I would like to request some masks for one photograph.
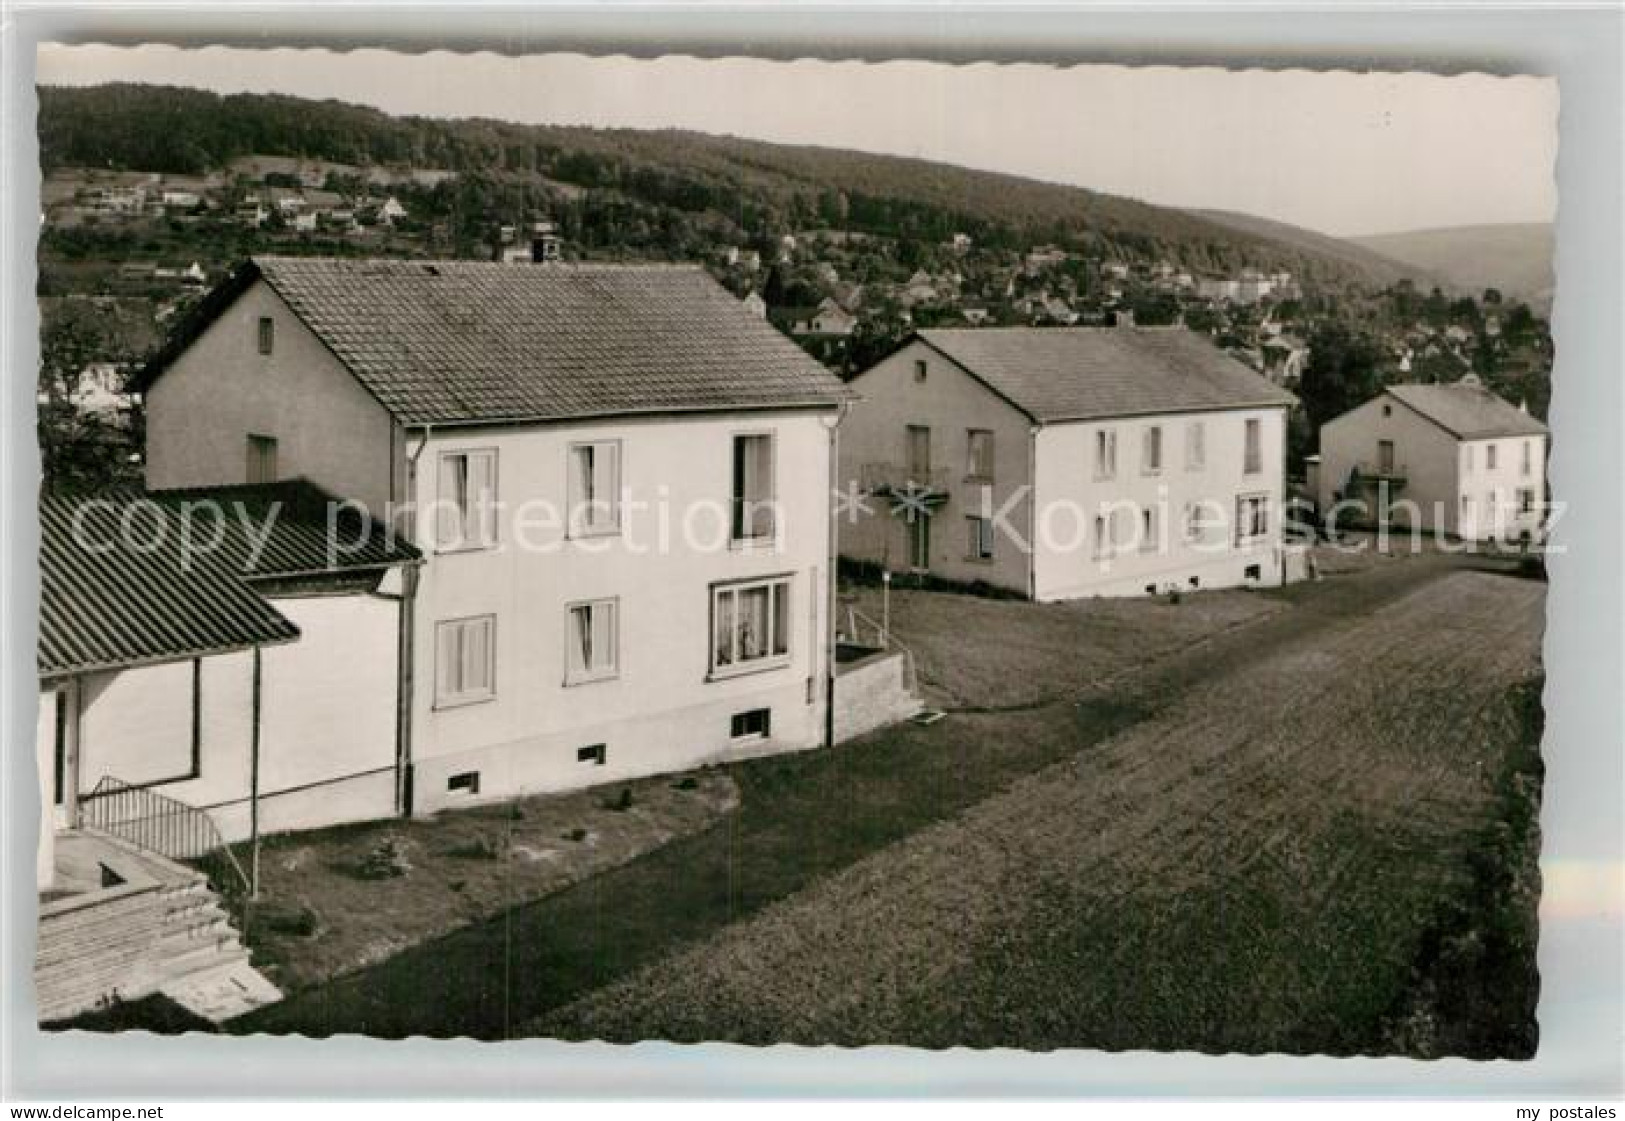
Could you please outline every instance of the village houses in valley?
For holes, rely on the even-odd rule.
[[[158,490],[303,479],[384,519],[396,518],[424,552],[423,564],[402,571],[404,812],[413,813],[690,767],[742,754],[819,746],[830,735],[830,482],[836,423],[848,394],[837,379],[694,267],[553,264],[526,268],[471,262],[258,258],[239,269],[162,359],[148,388],[149,487]]]
[[[1042,600],[1282,583],[1290,573],[1282,532],[1286,414],[1294,399],[1200,337],[1181,328],[997,328],[924,330],[852,382],[860,399],[841,428],[841,480],[867,507],[838,529],[843,556],[963,583],[982,583]]]
[[[1453,384],[1391,384],[1374,398],[1325,423],[1320,430],[1320,455],[1310,463],[1310,483],[1324,512],[1345,504],[1341,524],[1392,522],[1475,541],[1538,538],[1545,518],[1548,428],[1541,421],[1485,388],[1471,373]]]

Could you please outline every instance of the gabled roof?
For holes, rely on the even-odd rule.
[[[1459,382],[1442,384],[1407,383],[1387,386],[1386,392],[1459,439],[1475,439],[1499,437],[1545,435],[1549,430],[1542,422],[1480,385]]]
[[[1290,406],[1296,399],[1218,349],[1207,340],[1183,328],[1043,328],[1015,327],[1007,328],[933,329],[919,331],[916,336],[955,362],[1033,420],[1048,422],[1223,409]]]
[[[248,262],[149,368],[149,383],[253,281],[262,278],[390,413],[407,425],[535,421],[660,412],[835,405],[848,397],[839,379],[735,299],[697,266],[558,264],[525,267],[483,262],[257,257]]]
[[[300,630],[252,589],[223,554],[199,549],[185,551],[179,518],[162,505],[127,496],[93,500],[41,499],[40,622],[37,650],[37,672],[43,677],[173,661],[298,639]]]
[[[223,559],[248,580],[350,574],[421,561],[421,551],[391,531],[391,527],[303,478],[271,483],[152,491],[150,497],[192,522],[192,538],[216,541]]]

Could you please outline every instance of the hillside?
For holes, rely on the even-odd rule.
[[[45,170],[76,166],[182,173],[218,170],[249,154],[288,156],[366,167],[448,168],[507,197],[548,202],[563,190],[585,188],[635,208],[635,227],[680,225],[702,232],[693,241],[769,236],[812,227],[832,227],[922,243],[938,243],[958,232],[968,233],[980,245],[1015,250],[1053,241],[1095,257],[1142,261],[1163,260],[1197,272],[1227,272],[1244,266],[1290,271],[1310,286],[1338,288],[1385,283],[1389,275],[1359,254],[1266,230],[1079,188],[910,159],[675,131],[607,130],[472,120],[397,118],[373,109],[343,103],[264,95],[229,95],[171,87],[119,84],[85,88],[40,88],[40,155]]]
[[[1550,222],[1428,229],[1350,239],[1355,244],[1442,278],[1446,287],[1465,293],[1481,293],[1485,288],[1496,287],[1507,297],[1526,300],[1543,312],[1550,306],[1554,285],[1554,230]]]
[[[1430,273],[1353,241],[1330,236],[1310,229],[1234,211],[1196,209],[1188,212],[1204,220],[1238,231],[1295,247],[1304,252],[1344,262],[1365,276],[1375,285],[1386,286],[1409,277],[1420,286],[1429,286],[1440,281]]]

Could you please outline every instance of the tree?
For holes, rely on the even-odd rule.
[[[96,363],[112,363],[125,370],[133,357],[120,339],[114,320],[89,302],[74,300],[53,309],[42,318],[37,427],[44,487],[49,493],[68,494],[88,493],[139,482],[139,468],[132,468],[129,457],[139,446],[139,417],[131,430],[77,408],[72,399],[84,369]]]
[[[1325,423],[1376,395],[1384,384],[1381,375],[1382,351],[1374,340],[1339,321],[1328,321],[1315,330],[1309,339],[1310,357],[1301,377],[1298,395],[1311,428],[1317,432]]]

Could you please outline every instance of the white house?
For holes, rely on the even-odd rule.
[[[1476,376],[1469,375],[1452,384],[1392,384],[1376,397],[1321,426],[1318,497],[1324,517],[1339,503],[1348,503],[1337,514],[1340,524],[1368,524],[1383,519],[1474,540],[1510,539],[1539,534],[1545,509],[1548,430],[1542,422],[1484,388]]]
[[[1283,497],[1285,415],[1293,398],[1185,329],[1117,327],[924,330],[850,384],[860,398],[842,427],[839,477],[853,500],[838,527],[841,555],[964,583],[984,582],[1043,600],[1280,582],[1284,571],[1280,514]]]
[[[302,476],[407,528],[427,559],[406,581],[411,633],[403,648],[410,678],[403,737],[412,812],[678,769],[745,754],[821,745],[831,722],[829,649],[830,497],[836,422],[848,394],[837,379],[695,267],[582,265],[516,269],[493,263],[259,258],[242,267],[159,359],[147,394],[149,482],[164,488]]]

